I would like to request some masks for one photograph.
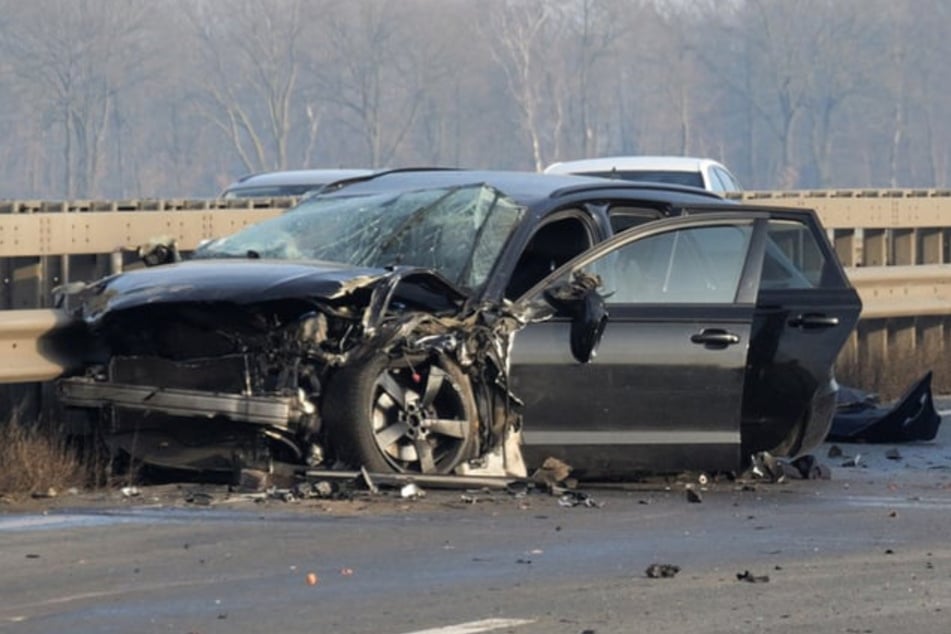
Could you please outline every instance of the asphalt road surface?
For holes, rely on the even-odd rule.
[[[429,490],[422,499],[403,499],[396,493],[357,496],[351,501],[255,501],[228,495],[221,489],[169,486],[99,496],[58,498],[41,509],[0,509],[0,631],[23,632],[331,633],[458,634],[482,632],[594,634],[648,632],[942,633],[951,632],[951,430],[944,426],[936,442],[896,446],[838,445],[844,456],[829,459],[827,444],[815,456],[832,469],[830,480],[719,481],[706,484],[659,479],[622,488],[585,488],[590,503],[564,507],[557,496]],[[651,579],[645,572],[652,563],[678,566],[675,576]],[[687,501],[687,483],[699,493],[700,503]],[[841,466],[858,455],[858,467]]]

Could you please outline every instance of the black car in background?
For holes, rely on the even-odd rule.
[[[97,413],[111,445],[153,465],[218,471],[270,461],[397,472],[522,474],[551,455],[570,463],[579,478],[623,477],[648,471],[737,470],[755,451],[794,456],[819,444],[829,428],[835,401],[834,361],[857,321],[861,307],[813,212],[736,205],[697,188],[515,172],[401,170],[353,179],[333,191],[311,196],[287,213],[199,247],[189,260],[123,273],[90,285],[69,302],[97,345],[79,373],[58,382],[64,403]]]

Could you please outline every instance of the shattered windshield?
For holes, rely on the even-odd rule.
[[[322,260],[369,267],[411,265],[435,269],[459,286],[475,289],[484,284],[509,235],[521,217],[523,209],[490,186],[477,184],[455,187],[344,197],[310,198],[287,213],[199,247],[193,255],[197,258],[243,257],[291,260]]]

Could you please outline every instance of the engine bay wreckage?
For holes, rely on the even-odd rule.
[[[508,390],[509,353],[513,334],[529,316],[513,314],[511,302],[470,304],[466,293],[436,270],[409,266],[349,266],[310,258],[306,262],[272,259],[242,243],[236,247],[245,257],[235,258],[228,238],[198,250],[193,260],[129,271],[72,291],[66,301],[87,331],[83,339],[89,342],[83,374],[60,379],[56,387],[62,403],[96,412],[108,446],[148,465],[206,472],[287,463],[317,468],[363,467],[376,472],[459,473],[524,477],[526,469],[520,457],[518,401]],[[406,215],[349,228],[353,244],[421,242],[413,247],[433,252],[435,238],[418,201]],[[496,250],[520,214],[513,206],[500,226],[492,227],[487,209],[498,205],[499,194],[481,186],[439,195],[460,198],[456,214],[485,235],[496,230]],[[166,261],[181,259],[161,243],[143,259],[159,252]],[[474,278],[472,262],[460,262],[455,269],[464,278]],[[389,255],[376,253],[358,260],[372,265]],[[291,223],[285,229],[301,236],[302,224]],[[468,247],[460,238],[449,255]],[[280,238],[290,247],[290,232]]]
[[[381,471],[416,469],[424,473],[445,473],[500,449],[505,439],[518,432],[518,420],[506,382],[510,335],[521,320],[493,305],[464,311],[464,295],[435,273],[406,267],[387,271],[345,271],[303,265],[188,262],[126,274],[85,290],[79,314],[110,353],[102,365],[91,364],[83,376],[62,379],[57,389],[67,405],[107,408],[110,443],[149,464],[202,470],[229,469],[237,463],[256,464],[272,459],[316,466],[328,459]],[[233,276],[258,279],[259,286],[211,295],[203,282]],[[369,434],[353,418],[367,416],[374,422]],[[523,471],[515,455],[504,463],[516,473]],[[384,452],[371,451],[375,442]]]

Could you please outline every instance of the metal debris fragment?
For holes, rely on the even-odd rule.
[[[241,492],[262,492],[267,490],[272,484],[269,474],[266,471],[257,469],[248,469],[246,468],[239,471],[236,489]]]
[[[831,479],[831,471],[828,466],[820,462],[812,455],[804,455],[792,461],[791,465],[802,479],[811,480],[826,480]]]
[[[360,472],[367,487],[371,492],[375,494],[379,493],[379,490],[376,484],[365,467],[361,466]]]
[[[572,467],[557,458],[551,457],[547,457],[543,463],[530,477],[533,481],[551,486],[557,485],[565,481],[571,475]]]
[[[756,575],[747,570],[743,571],[745,572],[735,574],[738,581],[744,581],[750,583],[768,583],[770,579],[769,575]]]
[[[400,496],[405,499],[416,499],[424,497],[427,493],[415,483],[409,483],[400,488]]]
[[[843,462],[840,466],[847,468],[851,468],[860,466],[861,460],[861,454],[856,454],[855,456],[848,459]]]
[[[661,563],[651,563],[644,572],[648,578],[672,578],[680,572],[681,568],[677,565]]]
[[[752,455],[752,465],[750,471],[753,477],[768,480],[774,483],[783,483],[786,479],[786,474],[782,463],[774,456],[768,452],[760,452]]]
[[[204,492],[194,491],[189,491],[185,493],[184,499],[186,503],[202,506],[209,506],[213,503],[214,499],[212,495]]]
[[[580,491],[565,491],[559,498],[558,502],[559,506],[568,508],[582,506],[589,508],[599,508],[603,507],[603,503],[597,501],[588,494]]]

